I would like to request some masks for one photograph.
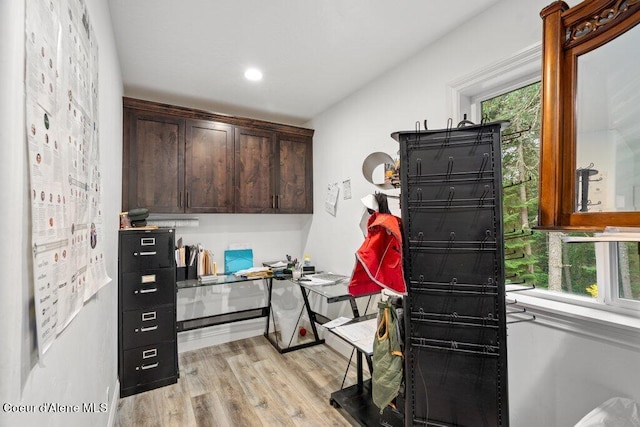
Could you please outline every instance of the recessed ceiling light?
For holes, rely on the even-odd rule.
[[[246,70],[244,74],[245,78],[246,78],[251,81],[258,81],[262,79],[262,73],[259,69],[251,68]]]

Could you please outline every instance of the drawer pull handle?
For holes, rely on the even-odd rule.
[[[146,252],[134,252],[134,256],[154,256],[158,253],[155,251],[150,251]]]
[[[157,330],[158,326],[159,325],[155,325],[153,326],[140,328],[140,332],[148,332],[152,331]]]
[[[142,321],[148,321],[155,320],[157,317],[156,311],[152,311],[154,312],[148,312],[144,313],[143,312],[141,317]]]
[[[154,246],[155,244],[155,238],[141,238],[141,246]]]
[[[148,365],[141,365],[141,369],[144,370],[152,369],[158,367],[159,363],[157,361],[156,363]]]
[[[157,349],[153,348],[154,349],[151,349],[143,351],[142,355],[143,359],[145,359],[155,357],[157,356]]]
[[[153,293],[157,292],[158,289],[156,288],[150,288],[148,289],[142,289],[138,291],[135,291],[135,293],[145,294],[149,293]]]

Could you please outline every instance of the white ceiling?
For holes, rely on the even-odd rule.
[[[433,41],[470,19],[498,0],[258,0],[108,0],[125,88],[125,95],[206,109],[217,112],[302,124],[417,52]],[[250,66],[263,70],[264,78],[258,83],[245,80],[243,73]]]

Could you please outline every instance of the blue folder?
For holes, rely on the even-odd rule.
[[[253,267],[253,254],[252,249],[237,249],[235,250],[226,250],[224,253],[224,262],[225,274],[232,274],[238,271],[251,268]]]

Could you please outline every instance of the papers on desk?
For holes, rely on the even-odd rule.
[[[225,276],[209,275],[203,275],[198,278],[198,282],[203,284],[208,283],[216,283],[220,281],[224,281]]]
[[[236,277],[259,278],[259,277],[266,278],[272,276],[272,270],[268,267],[252,267],[247,269],[246,269],[235,272],[234,274]]]
[[[335,281],[315,278],[311,275],[309,276],[305,276],[298,280],[300,281],[300,282],[305,284],[306,285],[318,285],[318,286],[335,284],[337,282]]]
[[[263,264],[265,265],[265,266],[270,268],[275,271],[284,269],[288,266],[287,262],[281,261],[274,261],[276,262],[271,262]]]
[[[335,284],[343,280],[348,279],[348,277],[335,274],[323,273],[317,273],[303,276],[300,280],[306,284],[304,285],[328,285]]]
[[[322,326],[328,329],[331,329],[342,325],[352,320],[351,318],[343,317],[339,317],[326,323],[322,324]]]
[[[353,323],[333,328],[333,331],[337,333],[363,351],[369,354],[373,353],[373,342],[375,338],[377,325],[377,318],[373,318],[366,321]]]

